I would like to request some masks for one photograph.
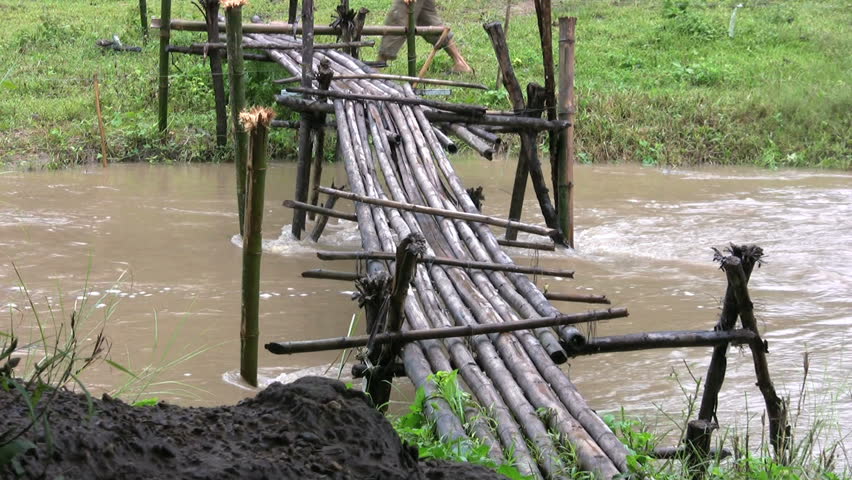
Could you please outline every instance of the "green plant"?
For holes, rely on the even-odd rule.
[[[438,437],[434,424],[426,415],[427,404],[436,397],[428,397],[422,387],[417,390],[407,414],[394,419],[393,426],[403,441],[416,447],[421,458],[451,460],[471,463],[488,467],[514,480],[527,480],[513,465],[510,457],[504,463],[499,464],[489,457],[489,446],[473,439],[450,441]],[[457,377],[458,371],[448,372],[441,371],[429,376],[429,381],[434,382],[438,396],[449,404],[454,414],[461,419],[465,418],[464,413],[466,408],[478,408],[483,416],[483,411],[460,386]]]

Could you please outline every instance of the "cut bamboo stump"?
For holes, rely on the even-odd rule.
[[[273,110],[257,107],[249,111],[243,111],[240,116],[245,128],[250,134],[250,154],[247,166],[248,173],[245,235],[243,239],[242,302],[241,337],[241,355],[240,372],[243,379],[252,386],[257,386],[257,368],[258,354],[260,275],[262,250],[262,225],[264,206],[265,180],[267,165],[267,140],[269,126],[274,115]]]

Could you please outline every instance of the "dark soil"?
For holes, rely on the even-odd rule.
[[[411,479],[449,479],[453,480],[505,478],[489,470],[472,465],[418,460],[416,449],[402,443],[388,421],[370,405],[369,400],[361,392],[347,389],[342,383],[324,378],[306,377],[286,385],[275,383],[257,395],[236,405],[211,408],[181,407],[163,403],[148,407],[134,407],[109,397],[94,401],[94,414],[90,418],[86,398],[76,393],[60,391],[49,407],[49,424],[53,447],[48,449],[48,437],[41,425],[30,430],[23,436],[37,447],[16,457],[15,464],[0,468],[0,478],[130,479]],[[29,424],[28,408],[18,393],[0,391],[0,435],[10,430],[17,431]]]

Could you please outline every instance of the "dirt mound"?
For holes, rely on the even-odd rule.
[[[416,449],[403,444],[386,419],[372,407],[361,392],[348,389],[340,382],[318,377],[306,377],[289,384],[275,383],[257,395],[236,405],[211,408],[184,408],[163,403],[149,407],[134,407],[109,397],[94,401],[94,414],[90,417],[86,397],[62,391],[51,404],[49,417],[50,435],[45,435],[43,427],[33,428],[23,436],[37,446],[16,458],[16,466],[0,467],[0,478],[133,479],[173,478],[190,479],[436,479],[477,479],[504,478],[486,469],[469,465],[418,461]],[[28,424],[28,409],[18,393],[0,391],[0,432],[17,431]],[[48,451],[48,437],[53,443],[52,453]]]

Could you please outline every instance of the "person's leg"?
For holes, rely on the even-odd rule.
[[[417,24],[427,26],[445,26],[438,13],[435,0],[416,0],[420,4],[420,11],[417,18]],[[451,32],[446,41],[445,50],[454,61],[452,71],[460,73],[470,73],[473,71],[461,54],[454,40]],[[424,37],[433,45],[440,39],[440,34],[435,35],[431,35]]]
[[[406,40],[405,36],[396,35],[394,36],[383,36],[380,45],[378,57],[378,61],[389,61],[395,59],[399,51]],[[394,0],[385,20],[385,25],[392,26],[406,26],[408,21],[408,5],[402,0]]]

